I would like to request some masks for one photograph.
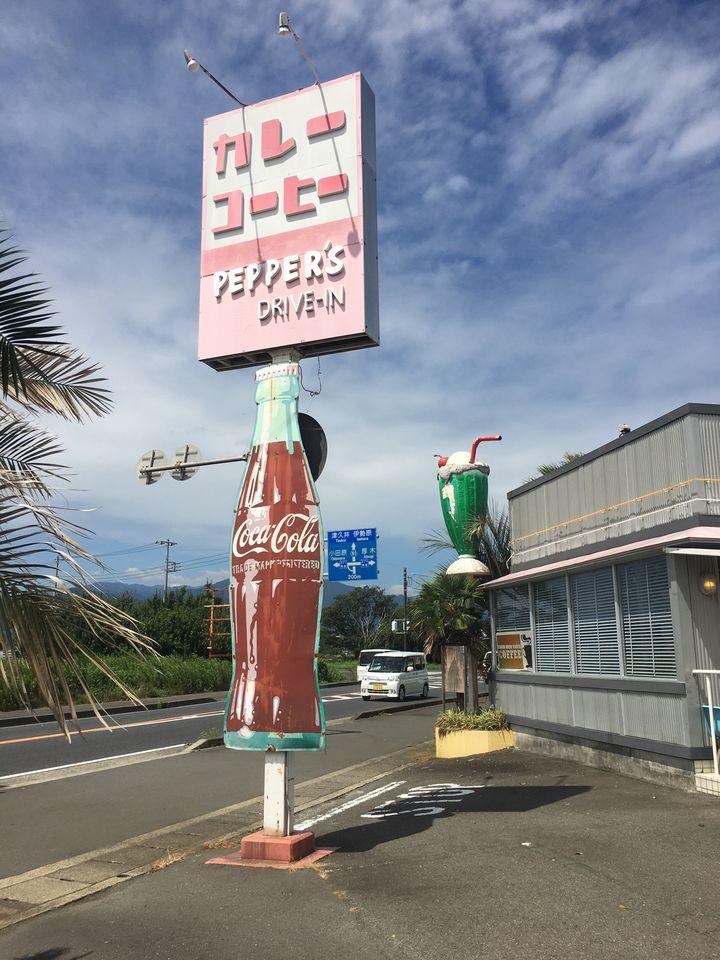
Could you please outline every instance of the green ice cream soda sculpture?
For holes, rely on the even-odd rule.
[[[487,464],[475,461],[477,447],[481,442],[502,440],[501,435],[479,437],[473,442],[470,452],[460,451],[448,457],[438,455],[438,481],[442,511],[448,533],[459,556],[447,569],[447,575],[466,574],[480,576],[490,576],[490,570],[476,557],[473,539],[468,533],[470,525],[487,516],[488,508],[488,477],[490,470]]]

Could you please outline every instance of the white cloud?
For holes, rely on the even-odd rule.
[[[672,22],[633,3],[553,3],[530,0],[448,4],[394,0],[383,5],[344,1],[329,13],[324,1],[300,2],[293,17],[324,77],[362,67],[376,91],[378,125],[381,250],[382,348],[322,359],[323,393],[302,403],[326,428],[330,451],[320,488],[326,525],[375,524],[382,530],[385,579],[396,591],[403,564],[417,572],[438,565],[415,555],[417,539],[441,523],[432,455],[466,448],[478,433],[501,432],[507,439],[488,451],[492,493],[501,495],[565,449],[588,449],[608,439],[624,419],[636,425],[686,400],[719,400],[714,353],[686,329],[712,330],[718,282],[715,219],[720,121],[713,101],[718,76],[706,11]],[[168,479],[146,488],[133,476],[137,457],[146,449],[195,441],[209,457],[244,451],[253,426],[252,373],[217,374],[195,361],[201,118],[227,105],[206,78],[186,73],[181,52],[186,45],[234,89],[253,100],[310,82],[298,50],[275,37],[275,14],[250,3],[197,3],[108,5],[89,23],[82,3],[28,5],[9,0],[0,53],[11,64],[0,109],[5,137],[3,210],[50,287],[73,341],[106,366],[117,404],[111,417],[86,427],[58,425],[75,473],[73,502],[101,508],[90,519],[102,543],[143,544],[168,536],[179,541],[176,557],[211,556],[225,549],[240,467],[207,468],[185,484]],[[186,579],[202,584],[207,572],[222,580],[224,566],[209,560],[208,570],[190,570]],[[314,360],[307,364],[306,381],[315,382]]]

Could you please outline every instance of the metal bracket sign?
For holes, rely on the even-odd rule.
[[[328,569],[330,581],[365,581],[378,579],[377,544],[377,528],[364,528],[362,529],[328,531]]]

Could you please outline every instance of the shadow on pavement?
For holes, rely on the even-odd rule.
[[[94,951],[87,952],[82,954],[74,954],[68,957],[69,948],[51,948],[37,953],[29,954],[24,954],[15,958],[15,960],[80,960],[91,955]]]
[[[422,833],[431,827],[436,819],[448,819],[465,813],[521,813],[571,798],[589,791],[591,787],[583,785],[551,785],[545,786],[480,786],[459,802],[449,802],[442,797],[435,799],[430,795],[417,795],[411,798],[394,800],[373,808],[364,815],[361,824],[321,835],[318,839],[319,846],[334,847],[344,853],[362,853],[384,843]]]

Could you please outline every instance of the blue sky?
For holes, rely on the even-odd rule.
[[[323,393],[302,405],[325,426],[331,451],[319,488],[326,527],[377,526],[381,535],[382,583],[397,588],[404,565],[420,576],[438,563],[418,554],[418,539],[441,523],[432,455],[467,448],[476,434],[500,432],[506,440],[487,450],[492,494],[498,498],[564,449],[587,451],[615,436],[620,422],[638,425],[686,401],[718,402],[718,276],[720,9],[716,3],[513,0],[306,2],[288,9],[324,80],[361,69],[376,93],[382,346],[321,360]],[[245,450],[255,415],[251,372],[218,374],[196,361],[202,119],[231,105],[203,75],[188,75],[181,52],[186,46],[245,101],[264,99],[310,83],[309,71],[292,43],[276,36],[277,8],[238,0],[168,2],[5,0],[0,11],[1,100],[0,210],[50,286],[71,339],[104,366],[117,402],[113,415],[89,426],[57,425],[75,474],[68,498],[96,533],[93,548],[100,554],[171,537],[186,568],[173,582],[225,576],[225,564],[212,559],[226,551],[239,470],[232,466],[206,469],[191,481],[143,487],[133,478],[137,456],[154,445],[169,452],[189,440],[211,457]],[[160,563],[159,551],[107,558],[124,576]],[[305,382],[316,383],[317,362],[305,362]]]

